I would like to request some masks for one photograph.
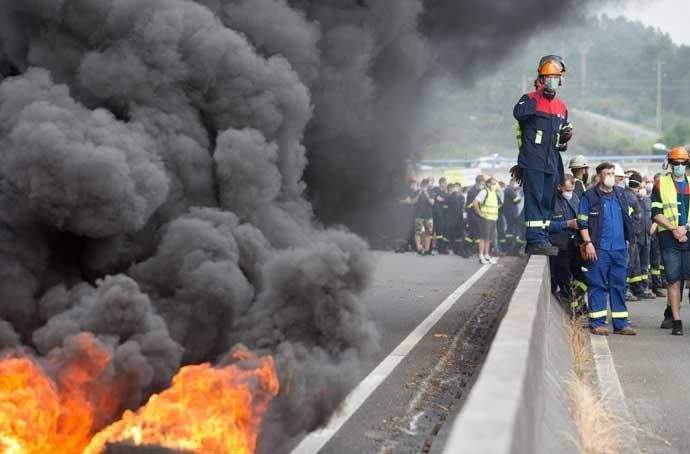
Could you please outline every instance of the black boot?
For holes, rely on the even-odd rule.
[[[664,312],[664,319],[660,327],[662,329],[672,329],[674,320],[673,321],[673,317],[671,309],[668,305],[666,308]]]
[[[683,331],[682,320],[673,320],[672,323],[672,329],[671,333],[672,335],[681,336],[683,335]]]
[[[527,245],[525,252],[528,255],[535,255],[554,256],[558,256],[558,248],[546,243],[544,244]]]

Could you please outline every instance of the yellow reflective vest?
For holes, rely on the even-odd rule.
[[[652,202],[652,208],[662,209],[664,215],[674,227],[678,227],[680,218],[679,210],[678,193],[676,185],[672,176],[668,175],[661,178],[659,188],[660,192],[661,202]],[[668,230],[664,227],[658,224],[657,228],[659,232]],[[688,184],[687,177],[686,178],[686,184]]]
[[[487,196],[484,201],[481,205],[481,209],[482,213],[486,216],[488,220],[497,221],[499,212],[499,202],[497,194],[495,191],[487,189],[483,189],[487,192]]]

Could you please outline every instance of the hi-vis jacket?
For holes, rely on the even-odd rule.
[[[544,95],[542,90],[523,95],[514,108],[513,114],[517,122],[516,133],[519,147],[518,166],[522,168],[541,171],[549,174],[561,176],[559,181],[563,182],[563,165],[560,153],[567,150],[567,144],[559,144],[559,132],[561,128],[568,124],[568,112],[564,103],[555,96],[550,99]]]

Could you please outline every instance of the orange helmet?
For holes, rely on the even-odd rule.
[[[690,156],[687,151],[685,147],[681,146],[673,147],[669,152],[667,156],[667,160],[670,161],[676,160],[679,161],[690,161]]]
[[[562,67],[557,63],[553,61],[549,60],[539,66],[538,72],[539,70],[539,76],[562,76]]]

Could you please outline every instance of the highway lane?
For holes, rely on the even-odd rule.
[[[363,298],[381,333],[381,351],[364,363],[363,379],[384,360],[388,361],[401,350],[396,349],[416,328],[440,306],[449,309],[414,346],[404,358],[398,358],[391,373],[382,378],[382,382],[334,435],[323,446],[320,453],[377,453],[381,452],[410,453],[421,452],[430,445],[449,411],[469,386],[496,327],[504,305],[512,292],[510,285],[517,280],[524,265],[524,261],[506,257],[497,265],[483,269],[475,259],[464,259],[453,256],[422,257],[412,254],[399,254],[376,252],[376,270],[373,285]],[[462,295],[458,301],[455,290],[474,276],[475,284],[461,290]],[[304,443],[294,453],[314,452],[314,444],[306,448]]]

